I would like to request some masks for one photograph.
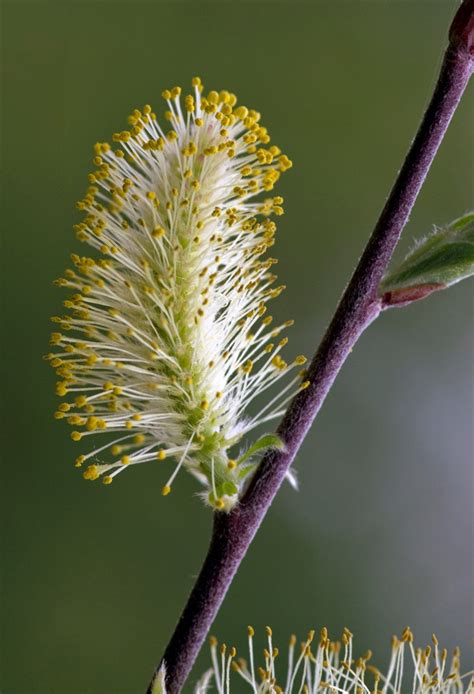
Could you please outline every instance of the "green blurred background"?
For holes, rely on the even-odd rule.
[[[150,101],[162,113],[161,89],[201,76],[207,87],[235,91],[242,102],[261,111],[274,139],[295,162],[276,192],[286,197],[286,214],[279,222],[279,276],[289,289],[273,308],[276,316],[295,318],[290,352],[312,354],[388,192],[434,84],[456,1],[205,2],[18,2],[3,2],[3,177],[4,387],[2,514],[1,690],[3,694],[125,694],[142,692],[172,630],[207,545],[212,514],[195,499],[196,483],[182,473],[171,497],[160,497],[164,469],[146,465],[125,475],[111,488],[84,482],[71,463],[78,451],[65,426],[53,420],[55,376],[40,357],[49,350],[50,315],[60,312],[63,294],[51,284],[69,263],[69,252],[83,250],[70,229],[77,219],[73,202],[83,194],[94,142],[123,127],[129,111]],[[273,625],[277,643],[284,645],[290,632],[327,625],[334,637],[346,624],[356,633],[358,653],[371,646],[381,664],[387,659],[390,635],[409,624],[423,643],[435,630],[443,644],[463,646],[465,667],[471,657],[472,464],[471,421],[472,286],[467,282],[410,308],[386,313],[362,338],[333,389],[296,463],[302,488],[299,494],[284,486],[235,581],[212,630],[221,638],[243,646],[246,625]],[[464,98],[418,202],[398,252],[402,254],[416,237],[466,211],[472,203],[472,90]],[[194,676],[208,665],[208,652],[202,654]]]

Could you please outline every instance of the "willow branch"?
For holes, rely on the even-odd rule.
[[[464,0],[450,28],[449,41],[433,96],[382,212],[354,273],[341,299],[334,316],[310,365],[308,375],[310,386],[299,393],[291,403],[277,431],[286,446],[283,451],[272,451],[266,454],[239,505],[230,513],[216,512],[210,546],[200,573],[155,675],[164,661],[168,694],[179,692],[187,678],[212,623],[241,562],[338,373],[361,334],[380,313],[382,305],[378,292],[380,283],[433,160],[469,80],[473,68],[474,14],[474,0]],[[152,694],[154,678],[146,693]]]

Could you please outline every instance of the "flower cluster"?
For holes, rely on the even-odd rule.
[[[353,650],[353,634],[345,628],[340,641],[330,641],[326,627],[321,630],[320,637],[315,647],[314,631],[310,632],[306,640],[297,647],[297,638],[293,635],[290,640],[286,670],[285,674],[278,674],[277,659],[280,651],[273,644],[271,628],[267,627],[267,645],[263,653],[263,665],[257,667],[253,645],[254,629],[248,627],[249,661],[237,658],[236,649],[218,645],[216,638],[211,639],[212,668],[207,671],[197,684],[194,694],[204,694],[212,685],[219,694],[231,694],[231,672],[238,673],[250,691],[256,694],[315,694],[319,693],[388,694],[410,693],[415,694],[457,694],[474,690],[473,672],[460,676],[460,655],[457,647],[449,659],[446,649],[440,649],[436,635],[432,637],[432,645],[423,649],[413,647],[413,634],[407,627],[400,638],[393,636],[391,658],[385,674],[371,664],[372,653],[368,651],[364,656],[354,659]],[[162,672],[156,679],[156,692],[165,693],[164,677]],[[406,665],[406,649],[412,662]]]
[[[284,286],[275,286],[274,259],[263,255],[274,243],[276,225],[270,216],[283,214],[283,197],[268,195],[281,175],[293,163],[274,145],[257,112],[238,105],[235,95],[225,91],[204,93],[200,78],[193,78],[194,91],[182,100],[179,86],[163,92],[169,110],[165,113],[166,129],[148,104],[128,118],[130,129],[113,134],[113,145],[97,142],[88,192],[76,205],[86,216],[75,227],[78,239],[96,249],[95,257],[72,255],[73,266],[56,282],[74,293],[64,302],[69,314],[52,318],[60,326],[51,339],[56,351],[47,357],[61,379],[57,386],[58,395],[65,398],[54,415],[73,426],[72,439],[77,442],[104,433],[103,443],[93,445],[76,459],[77,467],[87,463],[83,477],[108,484],[125,469],[146,462],[174,458],[176,465],[162,491],[167,496],[182,465],[205,485],[204,499],[215,508],[229,510],[236,503],[243,484],[255,467],[249,455],[242,452],[231,457],[227,454],[248,432],[280,415],[287,402],[308,383],[301,369],[254,417],[244,416],[249,404],[306,359],[300,355],[288,364],[280,354],[288,339],[280,335],[293,321],[274,326],[266,303],[280,295]]]

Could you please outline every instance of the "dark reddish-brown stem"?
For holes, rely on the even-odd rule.
[[[230,513],[215,512],[213,532],[208,553],[177,626],[160,663],[166,663],[167,694],[175,694],[180,691],[189,674],[210,627],[239,566],[267,511],[283,481],[286,473],[346,358],[362,333],[381,311],[382,303],[378,295],[379,286],[420,189],[472,73],[474,0],[465,0],[457,13],[450,30],[450,41],[433,96],[380,217],[309,368],[310,386],[299,393],[291,403],[278,429],[278,433],[285,444],[285,451],[273,451],[266,454],[239,505]],[[153,679],[146,693],[152,694]]]

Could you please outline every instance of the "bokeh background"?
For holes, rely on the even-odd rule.
[[[84,482],[71,463],[78,452],[65,426],[54,420],[54,375],[40,357],[48,351],[49,317],[61,311],[62,294],[51,282],[68,264],[69,252],[83,250],[70,229],[77,220],[73,202],[83,194],[94,142],[122,128],[130,110],[149,101],[162,112],[161,90],[200,74],[207,87],[235,91],[243,102],[261,111],[274,139],[295,162],[277,189],[286,198],[286,214],[279,223],[279,277],[289,288],[272,309],[277,317],[297,319],[291,335],[291,352],[312,354],[377,216],[435,82],[456,0],[437,1],[189,2],[17,2],[3,2],[3,258],[3,368],[1,678],[2,694],[125,694],[142,692],[171,632],[206,549],[212,517],[195,496],[196,483],[182,473],[171,497],[161,498],[164,468],[143,465],[121,477],[111,488]],[[212,630],[221,638],[243,647],[246,625],[273,625],[276,639],[283,647],[289,634],[327,625],[335,637],[346,624],[356,633],[359,653],[371,646],[379,663],[387,661],[390,635],[409,624],[423,643],[435,632],[446,646],[462,645],[466,668],[471,660],[472,615],[472,285],[466,282],[415,306],[386,313],[363,336],[341,374],[296,462],[302,491],[283,487],[239,573]],[[473,202],[472,87],[457,113],[415,209],[397,254],[401,256],[415,238],[466,211]],[[202,654],[192,680],[208,665],[208,652]]]

